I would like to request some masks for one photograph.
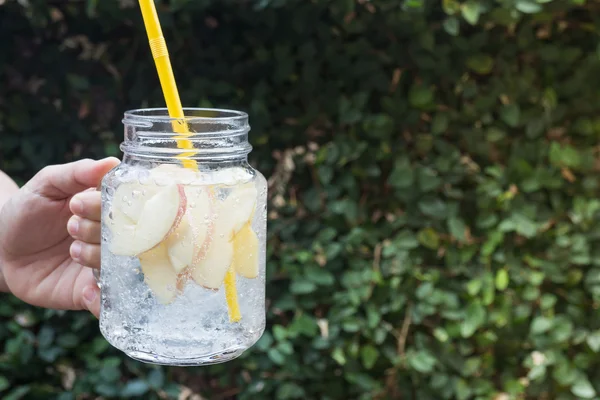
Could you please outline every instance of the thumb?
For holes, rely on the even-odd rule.
[[[106,173],[119,164],[119,160],[113,157],[109,157],[104,159],[96,161],[89,159],[85,159],[65,164],[48,166],[43,169],[30,180],[26,185],[30,190],[44,197],[55,199],[64,199],[92,187],[97,187]]]

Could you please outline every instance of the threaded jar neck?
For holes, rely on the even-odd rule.
[[[246,159],[252,148],[248,141],[248,133],[250,129],[248,122],[248,115],[242,112],[230,110],[201,108],[184,108],[185,119],[177,119],[169,117],[167,108],[135,109],[125,112],[123,122],[125,129],[124,140],[120,147],[126,157],[165,159],[191,159],[201,161],[232,161]]]

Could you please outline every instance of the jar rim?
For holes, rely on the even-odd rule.
[[[214,108],[188,107],[183,107],[184,116],[184,120],[189,122],[228,121],[240,121],[248,119],[248,114],[242,111],[228,109]],[[174,118],[169,116],[167,107],[159,107],[157,108],[142,108],[125,111],[124,115],[125,119],[129,118],[134,119],[151,122],[169,122],[181,120],[183,118]],[[217,113],[217,116],[203,116],[202,113]]]

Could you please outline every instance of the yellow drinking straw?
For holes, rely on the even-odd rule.
[[[191,134],[187,125],[177,88],[165,40],[163,36],[155,6],[153,0],[139,0],[141,10],[149,41],[150,47],[156,66],[168,111],[170,117],[180,119],[172,123],[174,131],[185,136],[176,138],[178,147],[189,151],[180,154],[184,167],[199,171],[195,160],[188,158],[195,153],[191,140],[184,139]],[[226,299],[231,322],[238,322],[241,318],[237,296],[235,272],[230,267],[224,280]]]

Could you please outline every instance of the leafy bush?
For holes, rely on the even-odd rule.
[[[3,399],[192,398],[194,393],[214,399],[598,399],[600,392],[600,232],[599,217],[600,61],[598,2],[581,0],[358,0],[173,0],[159,7],[184,105],[247,109],[251,118],[252,163],[271,178],[268,302],[268,331],[254,348],[234,363],[206,368],[164,368],[134,363],[109,346],[98,334],[97,322],[87,314],[35,309],[5,295],[1,305],[0,389]],[[0,2],[0,133],[0,166],[23,182],[42,166],[88,156],[119,155],[122,112],[133,107],[162,106],[163,102],[136,2],[127,0],[71,2],[19,1]]]

